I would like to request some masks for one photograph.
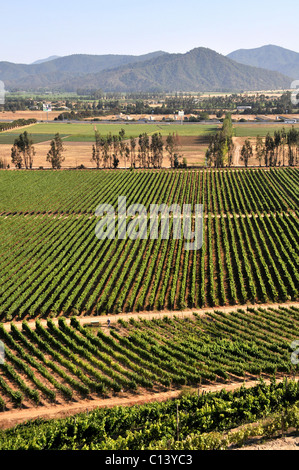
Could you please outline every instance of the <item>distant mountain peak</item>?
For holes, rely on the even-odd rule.
[[[299,79],[299,53],[276,45],[267,45],[252,49],[240,49],[230,53],[227,57],[232,59],[242,64],[258,67],[262,67],[269,70],[279,72],[295,79]]]
[[[234,53],[242,50],[243,51],[260,51],[268,49],[278,50],[290,52],[294,53],[298,53],[294,51],[286,48],[284,48],[284,47],[272,44],[266,44],[268,45],[259,46],[255,48],[253,48],[245,49],[245,48],[234,51]]]
[[[51,56],[45,59],[41,59],[36,61],[31,64],[32,65],[36,65],[44,63],[60,58],[60,56],[59,56],[53,55],[55,56]]]

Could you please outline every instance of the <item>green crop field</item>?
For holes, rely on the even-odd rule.
[[[216,381],[223,382],[244,378],[245,374],[257,376],[261,373],[274,374],[291,372],[290,355],[290,344],[295,340],[299,325],[299,309],[282,307],[278,309],[252,309],[229,313],[212,312],[202,316],[195,314],[185,319],[164,317],[156,320],[121,320],[106,333],[99,329],[96,335],[73,317],[69,325],[62,317],[57,325],[49,319],[46,326],[37,321],[33,325],[23,321],[21,330],[12,323],[9,331],[0,326],[0,338],[6,345],[6,361],[0,368],[0,407],[2,411],[24,404],[28,407],[54,402],[58,397],[65,402],[98,396],[107,397],[125,391],[169,389],[177,386],[208,384]]]
[[[34,143],[44,142],[52,139],[56,133],[60,134],[66,142],[94,142],[95,127],[99,131],[101,135],[105,136],[111,133],[112,135],[117,134],[124,128],[127,138],[136,137],[143,133],[147,133],[151,135],[155,133],[161,133],[163,137],[176,132],[181,136],[186,136],[193,137],[206,135],[207,136],[215,134],[220,127],[214,124],[184,123],[184,125],[168,123],[151,124],[141,123],[128,123],[124,122],[119,124],[107,123],[101,124],[97,122],[87,123],[53,123],[39,123],[19,131],[15,130],[0,134],[0,144],[13,144],[14,140],[19,134],[25,130],[32,136]],[[287,129],[292,125],[277,123],[272,124],[262,123],[248,124],[250,123],[238,124],[234,123],[235,137],[256,137],[257,135],[266,136],[268,132],[273,136],[275,131],[284,127]]]
[[[298,300],[299,270],[298,246],[299,232],[298,210],[299,198],[298,187],[299,173],[297,169],[277,169],[266,172],[262,170],[234,171],[145,171],[125,172],[119,171],[19,172],[1,171],[0,176],[0,225],[1,249],[0,319],[5,320],[42,317],[77,312],[81,315],[99,315],[113,313],[150,310],[179,310],[188,307],[195,307],[243,304],[251,302]],[[170,220],[170,236],[168,240],[156,239],[114,239],[98,240],[94,234],[98,220],[94,213],[99,204],[111,204],[116,210],[119,195],[127,197],[127,207],[135,203],[143,204],[148,211],[151,204],[189,204],[193,212],[196,204],[202,204],[204,209],[204,243],[202,249],[193,252],[186,251],[184,235],[178,241],[171,236],[172,224]]]
[[[48,134],[36,133],[31,131],[32,127],[31,125],[30,129],[28,128],[27,132],[29,133],[34,144],[36,144],[49,141],[53,139],[55,135],[56,134]],[[6,133],[0,134],[0,146],[1,144],[8,145],[13,145],[15,140],[19,137],[20,133],[24,132],[23,128],[17,134],[15,130],[14,133]],[[63,138],[68,136],[67,135],[61,134],[62,139]]]
[[[121,451],[135,451],[139,449],[154,451],[174,450],[179,457],[183,451],[182,461],[191,462],[190,450],[223,450],[248,444],[249,437],[256,438],[262,435],[268,438],[275,438],[282,433],[299,429],[298,408],[299,386],[294,380],[277,383],[273,381],[268,386],[262,379],[256,386],[248,388],[240,386],[233,391],[222,390],[217,392],[197,395],[193,393],[162,403],[149,403],[140,405],[98,409],[62,419],[45,420],[41,419],[19,425],[11,429],[0,431],[0,450],[34,450],[51,451],[60,450]],[[163,453],[153,454],[153,462],[162,462]],[[104,458],[111,458],[104,453]],[[253,424],[258,420],[260,425]]]
[[[293,126],[299,130],[299,124],[292,124],[294,125],[279,123],[271,124],[263,123],[253,124],[246,123],[242,124],[234,124],[235,136],[238,137],[257,137],[257,135],[264,137],[269,133],[272,137],[275,131],[283,129],[284,126],[287,131]]]
[[[0,344],[5,346],[5,360],[0,363],[0,421],[24,408],[28,419],[34,411],[46,416],[53,404],[60,404],[64,411],[78,404],[93,407],[97,400],[132,398],[152,393],[178,395],[184,386],[199,389],[229,384],[233,387],[244,380],[257,380],[262,374],[271,379],[297,375],[297,367],[291,362],[292,343],[298,340],[299,322],[299,171],[296,167],[240,170],[172,170],[0,171]],[[99,421],[85,432],[90,433],[77,444],[77,431],[49,427],[50,443],[43,435],[43,442],[31,438],[31,423],[25,430],[26,445],[21,434],[12,443],[9,433],[0,432],[0,448],[61,448],[80,448],[83,441],[89,449],[132,448],[137,445],[161,447],[178,445],[171,440],[175,427],[172,416],[162,420],[164,403],[159,409],[162,421],[149,419],[136,430],[137,414],[121,408],[126,418],[118,417],[119,428],[111,433],[103,428],[116,411],[108,411],[99,431]],[[196,397],[198,403],[188,408],[196,432],[223,430],[270,414],[298,401],[298,387],[289,383],[276,390],[272,384],[271,393],[262,385],[255,401],[255,392],[249,392],[243,401],[223,403],[224,395],[231,400],[231,392],[221,392],[211,410],[211,394]],[[151,237],[150,209],[152,204],[189,205],[191,226],[173,234],[178,218],[169,217],[169,237],[161,236],[164,217],[159,218],[158,237]],[[107,227],[107,238],[100,239],[96,236],[101,216],[95,212],[99,204],[115,208],[114,228],[124,227],[134,236],[113,237],[113,226]],[[127,209],[134,204],[142,204],[146,211],[146,237],[138,238],[139,214],[127,213],[124,220],[117,211],[119,196],[125,197]],[[188,251],[185,244],[194,228],[197,205],[202,207],[203,244],[193,251]],[[193,429],[182,413],[181,422],[182,440]],[[107,318],[113,319],[108,330]],[[155,313],[151,320],[145,315]]]
[[[145,133],[152,134],[157,132],[166,137],[170,133],[179,133],[179,135],[189,136],[210,135],[216,132],[218,128],[214,125],[188,124],[181,125],[173,124],[131,124],[126,123],[120,124],[102,124],[94,123],[42,123],[28,127],[27,132],[32,135],[35,143],[51,140],[57,132],[66,139],[63,139],[70,142],[94,142],[95,127],[104,136],[110,134],[118,134],[123,128],[128,138],[133,137],[137,138],[140,134]],[[0,144],[8,143],[12,143],[17,136],[27,128],[23,128],[18,134],[16,131],[0,134]]]

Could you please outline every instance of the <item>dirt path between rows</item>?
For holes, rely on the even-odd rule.
[[[83,400],[73,404],[68,405],[64,404],[62,405],[56,404],[48,406],[42,406],[35,408],[7,411],[0,414],[0,429],[8,429],[25,422],[41,418],[46,420],[55,419],[61,419],[76,415],[80,413],[85,413],[100,408],[111,408],[117,406],[128,406],[141,405],[153,402],[161,402],[178,398],[183,390],[181,389],[158,393],[149,393],[141,395],[128,394],[111,398],[105,399]],[[227,384],[222,383],[209,385],[203,385],[198,389],[196,389],[198,393],[209,392],[216,392],[224,389],[230,391],[236,390],[243,385],[248,388],[255,386],[260,380],[249,380],[245,382],[241,381],[233,383]],[[265,383],[270,383],[270,379],[265,379]],[[283,378],[277,380],[279,383]],[[299,377],[294,378],[298,381]]]
[[[235,145],[235,150],[233,156],[232,166],[237,167],[241,166],[240,165],[241,151],[242,146],[239,140],[240,139],[235,137],[234,136],[233,141]]]
[[[215,311],[225,312],[230,313],[242,309],[252,308],[256,309],[260,308],[267,309],[272,308],[277,309],[281,307],[287,308],[292,307],[299,308],[299,301],[294,302],[288,301],[290,302],[272,303],[260,304],[262,303],[250,304],[250,303],[243,305],[239,304],[234,306],[210,307],[199,309],[192,309],[181,311],[165,311],[167,310],[147,312],[149,311],[134,313],[123,313],[114,315],[96,316],[78,316],[76,317],[82,325],[90,324],[92,326],[96,326],[107,325],[108,318],[111,322],[111,324],[117,323],[120,319],[124,320],[144,318],[148,320],[153,319],[162,318],[166,316],[170,318],[174,317],[183,318],[193,316],[194,313],[201,315]],[[35,327],[35,320],[29,320],[28,323],[33,330]],[[13,322],[16,327],[20,329],[22,328],[22,321],[18,322]],[[44,326],[47,326],[47,319],[39,319],[40,323]],[[10,322],[3,323],[4,326],[9,332],[10,328]],[[58,319],[53,317],[52,321],[56,324],[58,324]],[[66,318],[66,323],[70,324],[70,318]]]
[[[254,451],[258,450],[267,451],[271,450],[278,451],[295,450],[299,450],[299,436],[289,435],[284,436],[286,437],[269,440],[271,441],[263,442],[253,443],[240,448],[234,449],[229,450],[235,450]]]
[[[35,218],[42,217],[42,218],[46,217],[54,219],[65,219],[76,216],[77,220],[78,219],[83,216],[89,220],[96,218],[95,214],[80,212],[65,213],[61,212],[37,212],[34,211],[30,212],[1,212],[0,217],[4,217],[4,219],[18,217],[22,216],[26,218],[29,217],[33,217]],[[239,213],[226,212],[212,213],[204,214],[203,218],[208,219],[209,217],[221,219],[222,218],[229,218],[229,216],[232,220],[235,216],[238,219],[242,217],[245,218],[247,217],[252,218],[261,218],[270,217],[285,216],[289,217],[291,213],[296,219],[297,217],[296,211],[290,210],[283,212],[273,212],[271,213],[267,212],[255,213],[257,212]],[[127,216],[128,220],[140,219],[140,216]],[[183,219],[185,215],[181,214],[180,216],[173,216],[173,220],[178,218]],[[162,215],[160,219],[165,220],[166,216]],[[118,216],[114,215],[112,219],[116,220]],[[198,216],[192,215],[191,217],[194,219]],[[148,218],[153,220],[153,215]]]
[[[20,423],[39,418],[50,419],[56,419],[74,415],[83,412],[91,411],[96,408],[119,406],[126,406],[139,405],[156,401],[164,401],[178,397],[181,392],[181,388],[160,393],[148,393],[140,395],[135,395],[129,393],[106,399],[88,399],[70,404],[59,404],[36,407],[36,408],[13,410],[0,413],[0,429],[5,429],[13,427]],[[119,319],[129,320],[131,318],[137,319],[142,318],[150,319],[168,317],[186,318],[191,316],[195,313],[202,315],[214,311],[231,312],[249,307],[257,309],[264,308],[294,307],[299,308],[299,302],[287,302],[284,303],[250,304],[244,305],[228,306],[216,308],[209,308],[177,311],[142,312],[96,317],[77,317],[83,325],[85,324],[104,327],[108,333],[107,320],[110,319],[112,325],[116,323]],[[224,388],[227,390],[233,390],[239,388],[244,382],[240,381],[227,384],[222,383],[203,385],[200,388],[200,394],[204,391],[218,391]],[[257,382],[257,380],[248,380],[245,385],[252,388]],[[13,322],[16,327],[22,329],[22,322]],[[35,329],[35,320],[28,322],[31,328]],[[4,326],[9,332],[10,329],[10,323],[5,323]],[[47,326],[47,320],[40,320],[43,325]],[[58,324],[58,319],[53,319],[54,323]],[[70,323],[69,317],[65,322]]]

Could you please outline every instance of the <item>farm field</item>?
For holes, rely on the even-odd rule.
[[[171,133],[178,133],[180,136],[193,137],[212,135],[219,129],[220,125],[210,124],[191,123],[186,124],[158,123],[145,124],[135,123],[103,123],[94,122],[90,123],[39,123],[28,126],[28,132],[37,143],[51,140],[52,136],[59,132],[63,136],[66,142],[89,142],[94,143],[94,134],[96,129],[104,136],[110,133],[117,134],[124,128],[127,138],[136,137],[145,132],[150,135],[157,132],[162,134],[162,136],[167,136]],[[234,123],[235,137],[256,137],[257,135],[266,136],[268,132],[273,136],[275,131],[284,127],[287,129],[293,126],[298,129],[299,125],[293,124],[275,123],[271,124],[267,123]],[[12,142],[16,134],[19,135],[18,129],[11,131],[5,131],[0,134],[0,144],[6,143],[9,138]]]
[[[5,145],[9,145],[11,150],[11,146],[14,144],[15,138],[16,140],[23,131],[23,129],[30,133],[30,130],[26,128],[22,128],[19,132],[15,130],[14,132],[4,132],[0,134],[0,145],[5,146]],[[39,144],[45,142],[47,142],[54,138],[55,134],[43,134],[37,133],[39,134],[33,133],[35,134],[30,134],[33,142],[35,144]],[[61,137],[64,138],[68,136],[62,134]]]
[[[205,125],[196,123],[183,125],[164,123],[155,124],[125,123],[117,124],[95,123],[51,123],[35,124],[24,128],[0,133],[0,156],[7,165],[11,162],[11,149],[14,142],[21,132],[27,130],[34,142],[35,152],[33,167],[37,169],[41,167],[47,169],[51,168],[51,164],[45,160],[50,147],[50,142],[58,131],[63,141],[65,159],[61,168],[75,168],[81,165],[92,170],[96,164],[91,160],[96,128],[104,136],[110,133],[115,136],[124,128],[127,138],[133,137],[138,138],[140,134],[147,132],[149,136],[157,132],[162,134],[164,138],[164,145],[166,145],[166,138],[171,132],[179,135],[179,153],[186,158],[189,167],[203,167],[207,164],[205,156],[209,143],[209,137],[219,131],[219,125]],[[284,126],[287,130],[291,125],[258,123],[250,124],[246,123],[240,124],[234,122],[234,133],[235,153],[233,165],[243,167],[244,163],[240,157],[241,148],[247,138],[252,142],[254,154],[249,165],[260,166],[255,154],[255,142],[257,135],[265,137],[269,131],[272,136],[276,130],[281,130]],[[170,167],[170,162],[167,153],[164,148],[163,162],[162,166],[166,168]],[[119,166],[123,169],[126,165],[120,156]]]
[[[237,137],[252,137],[256,138],[257,135],[261,135],[259,136],[264,137],[269,133],[273,137],[275,131],[280,130],[284,127],[288,131],[292,126],[296,129],[299,129],[299,124],[294,124],[274,123],[270,125],[267,123],[255,123],[251,124],[247,123],[234,123],[235,135]]]
[[[0,112],[0,120],[3,121],[7,120],[8,121],[19,119],[34,119],[44,121],[42,120],[47,120],[47,113],[40,111],[14,111],[16,112],[8,111],[4,111]],[[48,117],[49,121],[51,121],[58,117],[61,113],[61,111],[54,111],[50,113],[49,113]]]
[[[299,283],[298,232],[298,183],[299,173],[297,169],[274,169],[270,171],[257,170],[215,171],[97,171],[1,172],[0,202],[1,270],[0,301],[0,321],[66,315],[94,316],[125,312],[160,311],[204,307],[297,300]],[[94,232],[100,219],[94,214],[99,204],[110,204],[117,210],[118,196],[126,197],[127,209],[131,204],[142,203],[149,212],[151,204],[190,204],[193,215],[196,204],[203,204],[203,246],[200,250],[186,251],[184,235],[178,241],[172,237],[174,218],[170,218],[169,240],[161,239],[161,232],[157,239],[127,239],[98,240]],[[126,225],[133,221],[127,217]],[[147,218],[147,231],[150,225]],[[116,229],[118,220],[116,211]]]
[[[297,168],[273,169],[206,170],[56,171],[0,171],[0,340],[5,346],[5,362],[0,367],[0,427],[39,416],[50,417],[59,407],[62,417],[77,410],[119,403],[177,398],[183,387],[212,390],[219,386],[235,388],[243,382],[252,383],[262,376],[267,379],[297,376],[297,370],[290,360],[292,342],[298,340],[299,320],[299,253],[298,190],[299,172]],[[196,251],[186,251],[184,236],[177,240],[172,237],[175,219],[170,216],[170,239],[98,240],[95,231],[100,219],[95,214],[98,204],[110,204],[117,209],[118,196],[126,196],[127,207],[135,203],[143,204],[148,211],[152,204],[189,204],[194,217],[196,204],[203,204],[203,247]],[[157,438],[144,444],[162,448],[165,428]],[[0,449],[12,444],[7,435],[0,432]],[[237,407],[242,416],[239,421],[228,420],[224,425],[249,422]],[[91,444],[98,449],[105,448],[107,439]],[[112,435],[111,446],[125,446],[123,439],[116,443]],[[276,411],[276,405],[270,404],[267,413]],[[136,222],[132,216],[127,216],[126,223]],[[252,422],[261,415],[252,411]],[[116,212],[115,225],[119,227],[120,221]],[[107,327],[107,318],[112,318],[111,328]],[[299,392],[293,391],[294,404]],[[133,442],[138,438],[133,429]],[[98,326],[88,326],[94,320]],[[208,424],[204,431],[212,432]],[[21,439],[15,445],[24,446]],[[119,408],[128,416],[125,408]]]
[[[91,169],[95,167],[95,163],[91,161],[93,142],[73,142],[65,141],[62,134],[61,136],[63,138],[64,154],[65,160],[62,165],[62,169],[73,169],[83,164],[85,168]],[[193,137],[180,137],[180,149],[190,166],[205,166],[205,155],[208,145],[207,136]],[[40,140],[40,143],[35,144],[34,168],[38,168],[51,169],[51,164],[46,161],[46,156],[50,148],[50,141],[44,141],[55,136],[34,134],[33,138],[36,142]],[[0,156],[9,164],[11,160],[11,151],[12,144],[0,144]],[[170,167],[169,159],[164,151],[163,167]],[[125,163],[120,156],[120,168],[125,168]],[[7,136],[4,140],[11,141],[16,137]]]
[[[163,136],[167,136],[169,133],[178,132],[182,135],[189,136],[207,135],[215,132],[219,127],[214,125],[191,124],[185,125],[161,123],[157,124],[134,124],[130,123],[112,124],[101,124],[93,122],[91,123],[41,123],[28,127],[28,131],[33,137],[40,135],[42,135],[45,140],[50,140],[50,138],[46,138],[46,135],[54,135],[58,132],[62,135],[69,136],[64,140],[68,141],[79,142],[94,142],[95,128],[103,135],[106,135],[110,133],[117,134],[123,129],[126,131],[126,136],[129,138],[134,137],[138,138],[140,134],[147,132],[149,135],[159,131]],[[4,134],[0,134],[0,144],[3,136]],[[5,132],[6,136],[11,134],[10,132]],[[12,134],[15,134],[15,130]]]
[[[193,393],[185,394],[179,398],[161,403],[150,403],[133,406],[117,406],[112,409],[106,408],[78,414],[74,417],[50,420],[42,419],[18,425],[12,429],[0,431],[0,450],[134,450],[138,449],[149,450],[174,450],[178,451],[203,450],[235,450],[251,444],[257,449],[283,450],[284,449],[295,450],[299,439],[292,434],[279,440],[277,438],[298,428],[298,381],[288,381],[267,383],[262,379],[258,384],[248,387],[240,386],[233,389],[198,395]],[[259,446],[259,441],[254,445],[254,438],[263,438],[263,447]],[[274,440],[268,444],[265,438]]]
[[[63,139],[65,161],[62,166],[64,168],[73,168],[83,164],[86,168],[93,168],[95,163],[91,161],[92,152],[92,148],[95,138],[95,128],[104,136],[110,133],[117,135],[123,128],[126,132],[127,139],[133,137],[138,138],[140,134],[147,132],[150,136],[156,132],[161,133],[165,140],[169,133],[178,133],[180,137],[180,151],[187,159],[189,165],[205,166],[205,153],[208,146],[208,137],[217,131],[218,127],[214,125],[208,125],[194,124],[190,125],[164,124],[130,124],[124,123],[120,124],[76,123],[69,124],[65,123],[41,123],[18,130],[8,131],[0,133],[0,157],[4,159],[9,164],[11,160],[11,148],[18,135],[26,130],[30,134],[35,146],[34,168],[49,168],[52,166],[46,160],[46,156],[49,149],[51,140],[58,131]],[[166,168],[170,166],[169,160],[164,151],[164,159],[163,164]],[[126,166],[120,157],[120,167]]]
[[[73,453],[76,466],[85,465],[88,452],[95,451],[99,468],[124,466],[144,470],[149,466],[186,466],[201,470],[203,451],[219,451],[205,455],[231,466],[239,450],[299,450],[299,56],[294,39],[298,19],[286,1],[275,9],[259,2],[205,5],[199,2],[151,2],[76,2],[70,9],[66,2],[48,4],[6,2],[2,11],[2,36],[7,38],[0,59],[0,451],[22,451],[23,463],[29,451],[46,451],[47,461],[59,451],[68,451],[68,464]]]
[[[11,157],[11,148],[19,133],[25,130],[29,132],[35,147],[34,168],[51,168],[51,164],[45,160],[50,147],[50,142],[54,137],[55,133],[59,132],[63,140],[65,160],[61,168],[75,168],[82,165],[86,168],[94,168],[94,163],[91,159],[95,128],[104,136],[109,133],[117,135],[123,128],[126,132],[127,138],[133,137],[137,138],[142,133],[146,132],[149,136],[157,132],[161,133],[164,138],[164,145],[166,145],[166,136],[170,133],[177,133],[179,138],[179,151],[186,159],[189,167],[203,167],[207,164],[205,156],[209,143],[209,137],[219,129],[216,125],[188,124],[181,125],[175,124],[133,124],[124,123],[120,124],[56,123],[39,123],[20,130],[7,131],[0,133],[0,156],[6,164],[10,163]],[[234,130],[235,135],[234,140],[235,148],[233,166],[245,166],[240,157],[241,149],[246,139],[250,139],[253,147],[253,157],[249,165],[259,166],[259,162],[255,155],[255,140],[257,135],[266,136],[268,132],[273,135],[275,130],[282,129],[282,124],[240,124],[234,123]],[[162,166],[166,168],[170,167],[170,162],[167,153],[164,149]],[[120,157],[119,168],[124,168],[127,163]],[[286,128],[291,126],[286,124]]]
[[[43,408],[56,404],[70,404],[87,400],[123,396],[127,393],[137,396],[150,392],[160,392],[179,389],[184,385],[199,387],[204,385],[236,383],[256,379],[262,374],[264,378],[293,375],[297,372],[290,362],[291,344],[296,338],[299,325],[299,309],[295,307],[282,307],[278,308],[258,308],[240,309],[230,313],[215,311],[202,315],[196,312],[188,318],[167,317],[151,320],[120,320],[112,325],[110,329],[84,327],[76,317],[69,322],[60,317],[58,323],[48,318],[46,326],[39,322],[23,322],[18,327],[12,322],[9,329],[0,325],[0,339],[6,344],[6,361],[0,368],[0,405],[3,415],[21,407],[29,410],[39,406],[42,415]]]

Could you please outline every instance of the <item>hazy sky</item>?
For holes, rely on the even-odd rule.
[[[196,47],[207,47],[225,55],[239,48],[253,48],[269,44],[278,45],[299,52],[298,25],[299,0],[225,0],[107,0],[52,0],[46,3],[39,0],[11,0],[5,3],[1,0],[0,9],[1,18],[0,35],[1,39],[0,60],[22,63],[30,63],[36,60],[54,55],[68,55],[76,53],[97,54],[130,54],[137,55],[158,50],[169,52],[186,52]]]

